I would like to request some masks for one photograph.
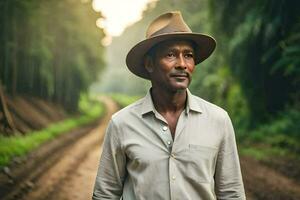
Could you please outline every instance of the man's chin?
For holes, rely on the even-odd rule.
[[[173,85],[173,90],[176,91],[182,91],[187,89],[188,88],[188,84],[175,84],[177,85]]]

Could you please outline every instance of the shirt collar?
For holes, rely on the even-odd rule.
[[[187,115],[188,114],[190,110],[201,113],[203,112],[200,105],[197,101],[196,97],[187,89],[187,103],[185,111]],[[150,89],[147,93],[142,104],[141,116],[147,113],[152,112],[155,114],[157,113],[156,109],[155,109],[151,95]]]
[[[142,104],[142,110],[141,114],[143,115],[150,112],[154,112],[155,114],[155,109],[152,99],[151,95],[150,90],[149,90],[144,98],[144,100]]]
[[[186,113],[188,114],[190,110],[201,113],[204,111],[201,109],[201,105],[198,103],[197,98],[197,97],[192,94],[189,90],[188,88],[187,91],[187,98]]]

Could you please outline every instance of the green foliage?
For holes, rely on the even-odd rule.
[[[141,96],[130,96],[125,94],[117,93],[112,93],[114,94],[109,94],[109,95],[121,108],[125,107],[141,98]]]
[[[257,2],[229,0],[229,1],[214,0],[210,2],[211,15],[214,21],[213,28],[215,33],[219,34],[220,47],[224,52],[226,62],[230,67],[234,76],[239,83],[248,103],[250,114],[250,119],[253,127],[257,124],[268,121],[273,115],[284,109],[286,104],[292,104],[299,99],[299,72],[300,55],[299,24],[300,17],[299,16],[300,7],[299,2],[295,2],[290,0],[277,0],[273,1],[265,0]]]
[[[262,125],[255,129],[238,135],[238,139],[240,142],[241,149],[240,152],[244,155],[248,155],[260,160],[267,160],[271,157],[285,156],[289,156],[294,159],[299,157],[300,149],[300,141],[299,130],[300,111],[288,108],[277,116],[278,117],[270,121],[270,122]]]
[[[237,131],[238,130],[244,130],[249,128],[250,127],[249,110],[247,99],[246,99],[241,90],[240,84],[236,83],[230,86],[230,89],[228,89],[228,93],[225,101],[226,105],[224,106],[228,111],[230,115],[233,120],[234,125]]]
[[[300,137],[299,133],[300,127],[299,123],[300,118],[300,114],[299,110],[296,110],[292,108],[288,108],[277,116],[278,117],[272,120],[268,123],[262,125],[252,131],[248,135],[245,139],[249,142],[254,143],[264,143],[277,148],[287,149],[292,152],[300,152]]]
[[[240,131],[238,135],[238,140],[240,143],[240,152],[244,155],[248,155],[253,157],[257,159],[267,161],[270,157],[278,158],[278,156],[288,156],[292,159],[298,159],[300,151],[300,143],[299,126],[300,114],[299,110],[295,110],[294,108],[288,108],[283,111],[275,118],[251,131],[247,130]]]
[[[283,156],[288,155],[289,152],[281,148],[277,148],[263,147],[253,147],[255,146],[249,147],[244,147],[242,145],[239,151],[241,154],[242,155],[250,156],[253,157],[258,160],[266,160],[271,157],[274,156]]]
[[[26,155],[29,152],[35,149],[45,142],[51,140],[60,135],[68,132],[77,127],[83,126],[96,120],[103,116],[105,109],[103,104],[98,101],[89,99],[88,100],[87,95],[81,95],[82,97],[79,102],[79,107],[81,112],[81,116],[77,117],[73,117],[51,125],[48,127],[42,130],[32,132],[25,135],[13,136],[8,137],[0,136],[0,166],[7,165],[14,157],[18,157]]]
[[[266,158],[267,157],[266,152],[261,149],[259,149],[251,147],[241,147],[239,150],[240,154],[242,155],[249,156],[253,157],[258,160],[262,160]]]
[[[0,81],[5,87],[7,93],[14,94],[28,94],[41,97],[62,104],[67,109],[71,111],[76,111],[80,93],[86,91],[90,84],[98,78],[98,73],[103,69],[104,61],[103,57],[104,51],[101,40],[104,36],[103,31],[96,27],[96,19],[102,16],[93,10],[90,1],[83,3],[79,0],[42,1],[34,0],[25,1],[17,0],[5,0],[0,2],[0,14],[1,12],[0,25],[3,28],[0,34],[0,43],[2,44],[0,48]]]

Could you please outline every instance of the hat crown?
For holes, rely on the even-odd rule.
[[[146,37],[147,39],[158,35],[174,33],[176,32],[191,33],[192,31],[184,21],[180,12],[178,11],[174,11],[172,12],[166,13],[160,16],[153,21],[149,26],[146,33]]]

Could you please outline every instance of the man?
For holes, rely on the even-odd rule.
[[[180,12],[170,12],[160,16],[151,23],[146,34],[147,39],[134,46],[129,52],[126,59],[126,63],[130,71],[140,77],[150,80],[153,85],[147,95],[142,99],[116,113],[112,118],[108,127],[104,142],[103,150],[93,196],[94,200],[107,199],[146,200],[194,200],[201,199],[205,200],[218,199],[245,199],[244,189],[241,174],[234,133],[230,118],[224,110],[193,95],[189,92],[188,87],[191,81],[195,65],[208,58],[215,48],[216,43],[212,37],[202,34],[193,33],[183,20]]]

